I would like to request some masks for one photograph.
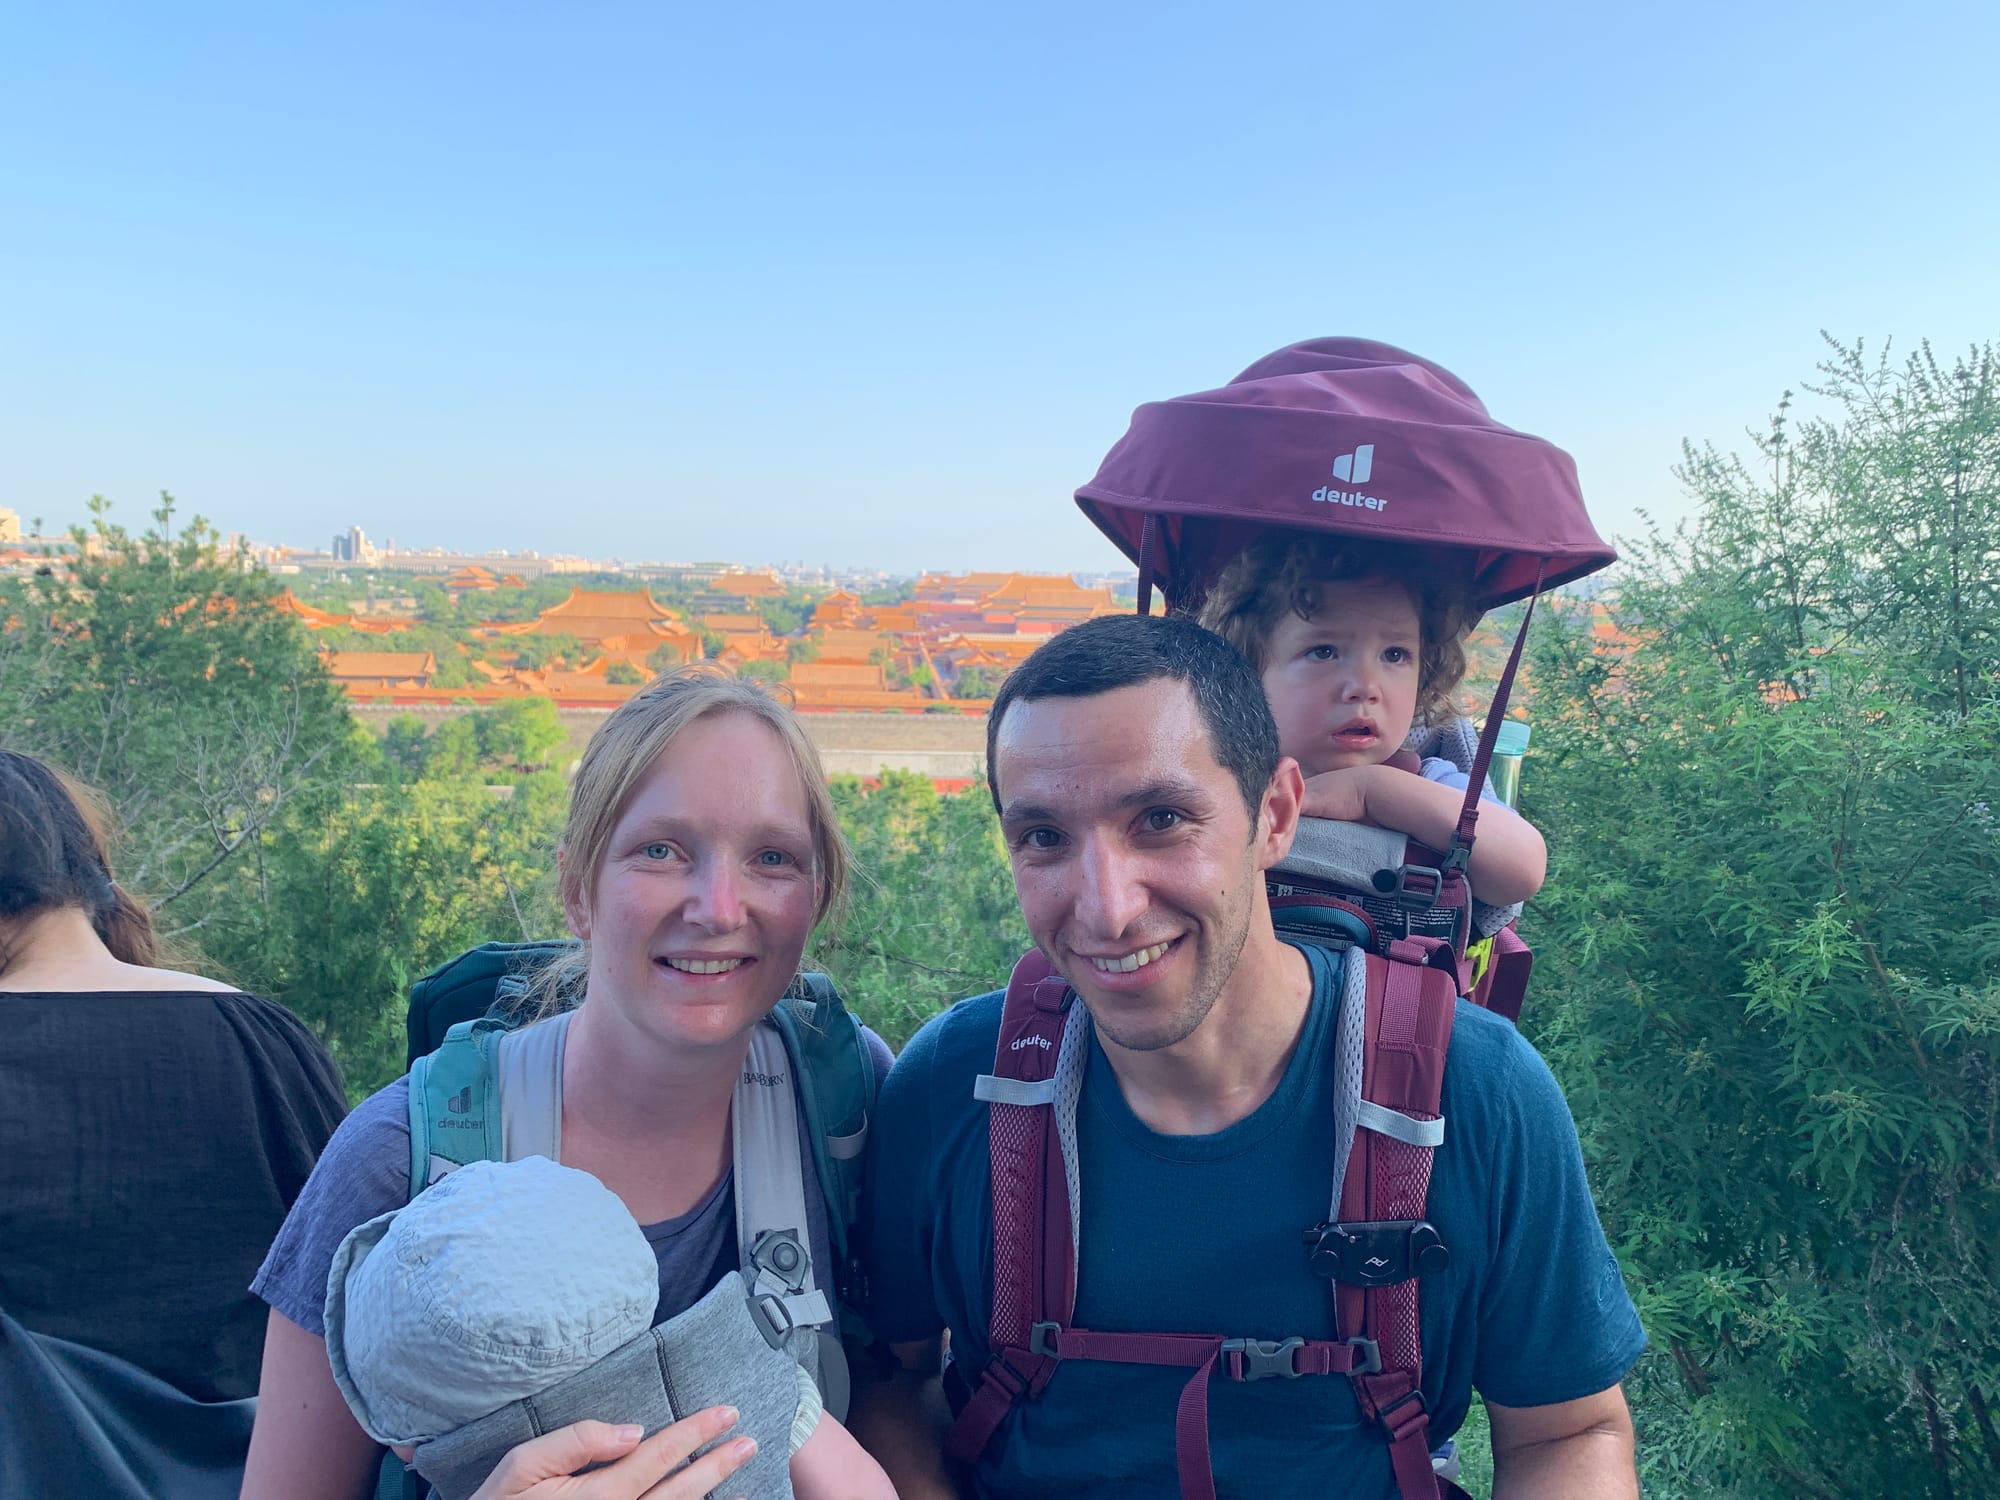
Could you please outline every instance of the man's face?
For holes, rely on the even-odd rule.
[[[1229,982],[1263,902],[1262,872],[1289,847],[1291,826],[1274,831],[1268,814],[1254,828],[1235,779],[1218,763],[1190,692],[1178,681],[1160,679],[1087,697],[1017,701],[1007,708],[995,745],[995,777],[1017,894],[1034,941],[1081,997],[1104,1038],[1133,1051],[1172,1047],[1198,1029]]]

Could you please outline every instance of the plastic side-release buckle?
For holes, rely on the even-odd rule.
[[[1029,1332],[1028,1351],[1032,1354],[1054,1360],[1062,1358],[1055,1346],[1054,1339],[1061,1331],[1061,1323],[1046,1321],[1032,1324]]]
[[[1311,1272],[1343,1284],[1369,1288],[1393,1285],[1416,1277],[1443,1271],[1450,1265],[1450,1251],[1429,1221],[1384,1221],[1357,1223],[1323,1223],[1304,1232]]]
[[[1264,1340],[1245,1338],[1224,1339],[1219,1350],[1224,1367],[1231,1378],[1247,1382],[1268,1378],[1296,1379],[1301,1374],[1296,1365],[1296,1353],[1305,1343],[1301,1336],[1294,1336],[1281,1340]]]
[[[753,1323],[768,1345],[775,1350],[788,1349],[790,1335],[796,1326],[781,1298],[768,1292],[753,1292],[748,1301],[748,1309]]]
[[[1376,1419],[1390,1433],[1392,1441],[1400,1438],[1428,1420],[1427,1404],[1420,1388],[1412,1390],[1378,1411]],[[1413,1405],[1414,1409],[1397,1419],[1395,1414]]]
[[[1446,877],[1444,868],[1406,864],[1396,869],[1382,869],[1375,872],[1371,880],[1377,892],[1396,901],[1407,912],[1421,912],[1436,906],[1442,896]]]

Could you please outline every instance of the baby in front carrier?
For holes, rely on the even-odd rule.
[[[822,1410],[819,1390],[768,1323],[759,1324],[744,1280],[734,1270],[692,1307],[655,1328],[660,1266],[646,1237],[619,1199],[589,1174],[537,1156],[507,1163],[476,1162],[457,1169],[401,1209],[361,1224],[340,1243],[329,1272],[325,1316],[328,1353],[336,1383],[364,1431],[405,1458],[444,1500],[470,1497],[512,1448],[544,1432],[584,1419],[643,1425],[647,1434],[709,1406],[727,1404],[741,1414],[730,1435],[757,1438],[759,1453],[728,1480],[725,1492],[762,1500],[887,1496],[887,1479]]]
[[[1322,533],[1276,532],[1228,564],[1208,593],[1200,622],[1234,644],[1258,670],[1279,732],[1281,753],[1297,760],[1305,779],[1304,820],[1291,857],[1271,872],[1274,890],[1290,875],[1309,877],[1339,868],[1337,830],[1316,820],[1375,825],[1439,851],[1449,850],[1462,805],[1476,736],[1449,701],[1465,670],[1464,640],[1479,616],[1465,585],[1419,554]],[[1527,821],[1489,795],[1482,803],[1467,874],[1473,900],[1470,932],[1453,935],[1457,914],[1425,908],[1381,888],[1387,878],[1351,894],[1378,947],[1403,930],[1461,945],[1504,927],[1542,884],[1547,859],[1543,839]]]

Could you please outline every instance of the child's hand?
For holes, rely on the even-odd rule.
[[[1322,772],[1304,780],[1304,798],[1301,810],[1304,816],[1359,823],[1369,822],[1366,790],[1372,774],[1377,768],[1373,766],[1356,766]]]

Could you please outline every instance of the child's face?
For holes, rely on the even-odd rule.
[[[1296,758],[1307,777],[1331,770],[1385,762],[1403,746],[1412,726],[1418,694],[1422,643],[1419,611],[1407,588],[1389,578],[1372,576],[1321,585],[1322,606],[1309,620],[1287,612],[1269,638],[1262,681],[1279,732],[1281,753]]]

